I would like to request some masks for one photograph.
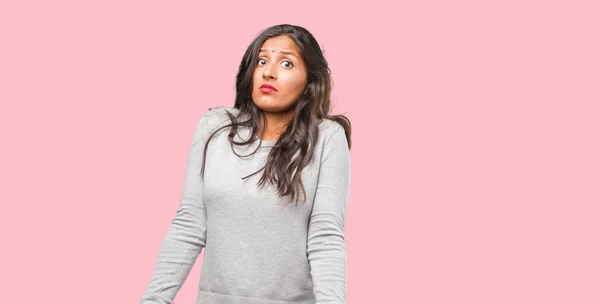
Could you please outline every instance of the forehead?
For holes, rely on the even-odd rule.
[[[279,36],[277,37],[273,37],[266,40],[261,46],[261,50],[265,50],[269,52],[276,51],[287,51],[292,52],[299,55],[299,51],[294,41],[290,38],[286,36]]]

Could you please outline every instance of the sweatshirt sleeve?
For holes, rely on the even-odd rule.
[[[307,252],[316,300],[316,304],[346,304],[346,274],[347,268],[344,231],[346,211],[349,197],[350,178],[351,174],[350,153],[344,130],[340,125],[330,136],[324,146],[322,155],[318,182],[308,229]]]
[[[187,162],[184,183],[179,206],[162,242],[153,274],[147,287],[141,298],[140,304],[173,304],[173,300],[188,276],[198,256],[205,245],[206,237],[206,213],[203,198],[203,182],[200,174],[207,131],[208,111],[205,111],[197,122],[193,137]]]

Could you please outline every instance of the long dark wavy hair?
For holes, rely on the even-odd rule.
[[[230,123],[217,128],[208,138],[204,148],[205,156],[208,144],[215,134],[223,128],[231,127],[228,137],[232,145],[233,152],[240,157],[245,157],[256,153],[260,147],[250,154],[242,156],[236,153],[233,145],[247,145],[259,139],[262,144],[262,136],[266,121],[263,111],[252,100],[253,74],[258,61],[258,55],[261,47],[268,38],[286,35],[294,41],[307,68],[307,86],[303,93],[295,103],[293,107],[293,117],[287,127],[270,150],[265,167],[243,178],[245,179],[265,169],[258,183],[261,187],[267,182],[277,186],[277,192],[279,196],[290,196],[291,200],[298,203],[300,189],[306,201],[306,194],[301,177],[302,169],[312,161],[313,153],[318,137],[318,127],[321,120],[328,119],[335,121],[343,126],[348,143],[348,149],[351,149],[351,122],[345,115],[330,115],[331,71],[321,49],[319,44],[310,32],[301,26],[286,24],[281,24],[267,28],[258,34],[247,48],[240,64],[236,79],[236,95],[234,107],[239,110],[238,116],[228,112]],[[250,128],[252,135],[247,140],[239,142],[233,141],[239,126]],[[204,176],[205,158],[203,161],[201,175]],[[263,128],[259,127],[261,116],[263,120]],[[256,137],[258,131],[261,136]],[[242,121],[242,117],[248,118]]]

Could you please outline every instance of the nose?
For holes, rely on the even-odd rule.
[[[274,69],[272,64],[269,63],[268,65],[264,67],[263,74],[263,78],[268,79],[276,79],[276,74],[275,69]]]

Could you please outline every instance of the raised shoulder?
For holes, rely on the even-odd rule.
[[[239,112],[239,110],[233,107],[218,106],[216,107],[211,107],[206,110],[202,115],[201,121],[204,121],[204,125],[205,131],[209,133],[217,128],[223,124],[227,123],[230,121],[229,117],[226,113],[230,113],[236,116]]]
[[[323,119],[322,119],[319,125],[319,129],[325,131],[333,131],[339,127],[343,127],[337,121],[330,119],[325,118]]]
[[[228,113],[232,114],[236,116],[240,113],[238,108],[226,106],[217,106],[208,108],[205,110],[198,124],[198,128],[201,128],[205,134],[209,134],[221,126],[230,122]],[[336,133],[345,134],[344,127],[335,120],[324,118],[319,122],[319,133],[320,141],[324,144]]]
[[[321,136],[324,141],[327,141],[336,131],[344,133],[344,128],[341,124],[334,120],[328,119],[324,119],[320,122],[319,127],[319,132],[323,135]]]
[[[239,112],[239,110],[233,107],[219,106],[217,107],[211,107],[206,110],[203,115],[204,116],[211,117],[211,120],[223,120],[223,119],[227,120],[229,117],[227,114],[228,112],[232,114],[237,115]]]

